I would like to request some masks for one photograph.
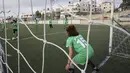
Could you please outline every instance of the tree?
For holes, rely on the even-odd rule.
[[[35,12],[36,18],[41,18],[41,14],[38,10]]]
[[[128,0],[123,0],[122,4],[121,2],[120,8],[122,8],[124,10],[130,9],[130,1]]]
[[[44,13],[42,13],[41,18],[43,21],[44,19]]]

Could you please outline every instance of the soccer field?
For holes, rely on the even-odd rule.
[[[41,73],[42,63],[42,50],[43,44],[42,42],[37,40],[32,36],[24,25],[20,25],[20,50],[26,58],[32,67],[37,73]],[[95,53],[93,58],[92,59],[92,60],[96,66],[102,62],[108,54],[109,36],[109,28],[108,26],[100,25],[92,25],[91,29],[90,38],[90,43],[94,49]],[[67,63],[68,58],[67,57],[61,50],[51,45],[49,45],[47,44],[45,48],[45,66],[44,73],[68,73],[65,69],[65,67]],[[114,56],[111,56],[111,57],[106,63],[100,70],[98,73],[129,73],[130,65],[130,59],[126,59]],[[68,52],[67,48],[65,46],[67,35],[64,28],[64,25],[53,25],[54,28],[51,29],[47,24],[46,29],[46,33],[47,41],[54,43],[58,45],[63,48],[66,52]],[[14,50],[8,45],[7,50],[8,48],[8,54],[11,56],[8,56],[8,63],[11,68],[14,72],[15,73],[17,73],[17,56],[18,56],[16,51]],[[41,24],[37,25],[32,24],[28,25],[31,30],[37,37],[42,38],[43,38],[43,25]],[[29,68],[21,56],[20,59],[20,65],[21,73],[33,73]],[[88,26],[86,25],[76,25],[77,28],[80,34],[83,35],[84,38],[87,38],[87,30]],[[8,24],[7,28],[8,28],[7,32],[8,36],[8,39],[10,39],[13,37],[12,30],[12,25]],[[15,40],[9,40],[9,41],[13,46],[17,47],[17,41]],[[92,73],[93,70],[92,69],[89,65],[86,72],[87,73]],[[75,69],[75,73],[80,73],[80,72],[76,67]],[[0,36],[3,37],[4,37],[4,32],[0,32]],[[2,41],[4,47],[4,40],[3,42]],[[84,68],[84,66],[82,66],[80,67]]]

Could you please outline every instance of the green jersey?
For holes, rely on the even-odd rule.
[[[81,36],[83,35],[80,35],[76,36],[72,36],[68,38],[66,43],[66,47],[72,47],[80,56],[81,57],[85,57],[82,59],[86,59],[87,48],[87,44],[86,40]],[[94,54],[93,48],[92,48],[90,44],[88,44],[88,59],[90,59]],[[84,61],[80,62],[78,61],[78,62],[83,64],[86,62]],[[80,58],[78,57],[74,58],[78,60]]]
[[[68,24],[68,19],[66,18],[65,20],[65,24]]]
[[[38,24],[38,21],[39,20],[35,19],[35,24]]]
[[[87,48],[87,43],[85,39],[84,41],[84,38],[80,35],[76,36],[72,36],[67,39],[66,47],[73,47],[76,52],[78,53],[86,48]]]
[[[53,20],[49,19],[49,24],[52,24],[52,21]]]
[[[13,29],[17,29],[17,23],[13,23]]]

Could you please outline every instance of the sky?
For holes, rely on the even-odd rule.
[[[17,14],[18,12],[18,2],[17,1],[19,0],[5,0],[3,1],[5,1],[5,8],[6,12],[10,10],[12,11],[10,13],[6,13],[6,16],[10,15],[14,15],[14,13]],[[28,14],[32,13],[31,8],[31,1],[30,3],[31,0],[20,0],[20,14]],[[34,14],[36,10],[43,10],[45,6],[45,0],[32,0],[33,5],[33,12]],[[58,3],[62,5],[64,5],[69,4],[67,3],[71,0],[56,0],[56,3],[53,5],[56,5]],[[0,11],[4,10],[3,9],[3,4],[2,0],[0,0]],[[122,1],[123,0],[115,0],[116,2],[116,6],[119,6]],[[98,2],[96,3],[101,3],[103,1],[109,1],[107,0],[95,0]],[[47,3],[47,7],[51,6],[50,5],[50,2],[49,1],[51,0],[47,0],[48,2]],[[2,14],[0,14],[0,17],[4,15]],[[76,1],[78,0],[74,0]]]

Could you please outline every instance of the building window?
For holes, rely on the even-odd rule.
[[[82,10],[85,11],[85,9]]]
[[[70,4],[71,4],[70,0],[69,3]]]
[[[75,6],[80,7],[80,5],[78,4]]]
[[[72,10],[77,10],[77,8],[72,8]]]

